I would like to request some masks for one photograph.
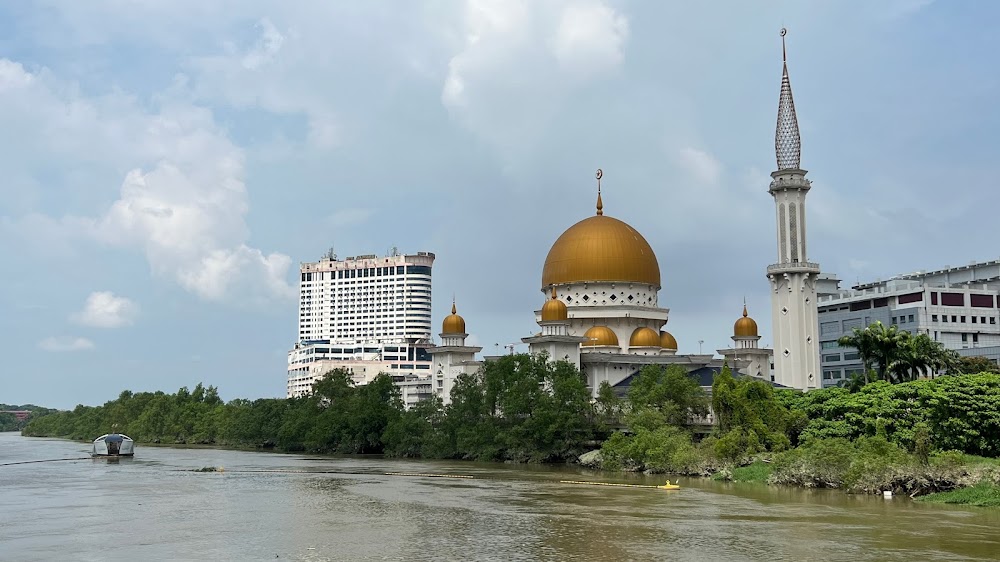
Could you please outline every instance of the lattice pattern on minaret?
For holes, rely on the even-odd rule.
[[[782,32],[783,52],[783,67],[775,139],[775,146],[778,169],[800,169],[801,145],[799,130],[785,57],[784,40],[785,32],[783,28]]]

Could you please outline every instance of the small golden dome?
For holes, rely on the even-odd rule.
[[[744,305],[743,313],[742,317],[737,320],[734,325],[734,337],[758,337],[758,329],[757,324],[753,319],[748,316],[746,305]]]
[[[462,334],[466,333],[466,326],[464,318],[463,318],[457,314],[455,303],[453,303],[451,314],[444,319],[442,326],[442,333],[447,334]]]
[[[660,331],[660,347],[667,349],[678,350],[677,340],[669,332],[665,331]]]
[[[583,346],[619,346],[618,339],[614,331],[605,326],[595,326],[590,328],[585,332],[584,336],[588,340],[582,343]]]
[[[555,241],[546,258],[542,276],[542,286],[579,282],[632,282],[652,285],[659,288],[661,280],[658,262],[653,250],[641,234],[623,221],[603,215],[603,206],[599,195],[597,215],[589,217],[571,226]]]
[[[555,287],[552,287],[552,297],[544,303],[541,312],[541,321],[563,321],[568,319],[568,312],[566,304],[557,298]]]
[[[660,347],[661,339],[656,331],[647,327],[640,327],[635,329],[631,336],[629,344],[630,347]]]

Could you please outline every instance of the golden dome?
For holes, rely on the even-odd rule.
[[[734,337],[758,337],[758,328],[756,322],[748,316],[746,305],[744,305],[743,313],[742,317],[737,320],[734,325]]]
[[[619,346],[617,337],[614,331],[605,326],[595,326],[590,328],[585,332],[584,336],[588,340],[582,343],[583,346]]]
[[[678,350],[677,340],[669,332],[665,331],[660,331],[660,347],[667,349]]]
[[[552,289],[552,297],[544,303],[541,312],[541,321],[563,321],[568,319],[568,312],[566,304],[557,298],[554,286]]]
[[[629,347],[660,347],[660,335],[654,330],[647,327],[639,327],[634,330],[630,338]]]
[[[542,277],[542,286],[547,287],[552,285],[577,282],[636,282],[660,287],[660,271],[656,256],[647,241],[634,229],[623,221],[603,215],[603,206],[599,194],[597,215],[585,219],[572,226],[561,235],[552,246],[545,261]]]
[[[453,302],[451,314],[444,319],[442,326],[442,333],[447,334],[462,334],[466,333],[466,326],[464,318],[458,315],[457,314],[455,303]]]

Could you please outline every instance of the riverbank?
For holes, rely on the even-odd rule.
[[[933,453],[924,458],[910,453],[880,437],[858,439],[855,443],[844,439],[822,439],[783,452],[760,454],[747,464],[721,464],[703,451],[700,461],[679,469],[669,470],[632,463],[618,470],[651,473],[675,474],[706,477],[714,480],[817,489],[838,489],[850,494],[881,494],[888,492],[913,498],[926,497],[930,501],[992,507],[1000,504],[996,499],[1000,489],[1000,460],[963,454],[955,451]],[[599,450],[581,456],[580,463],[595,469],[607,468]],[[613,464],[618,468],[623,465],[616,459]]]
[[[935,493],[922,497],[916,499],[930,503],[955,504],[976,506],[979,507],[1000,507],[1000,486],[994,485],[987,483],[981,483],[974,486],[946,492]]]

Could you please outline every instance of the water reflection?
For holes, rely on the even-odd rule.
[[[682,491],[561,485],[561,478],[661,485],[664,478],[639,475],[602,475],[570,467],[505,465],[428,461],[399,461],[370,457],[324,457],[187,448],[139,447],[135,458],[0,467],[0,484],[5,509],[0,511],[0,553],[18,552],[18,560],[196,559],[389,560],[793,560],[991,560],[1000,552],[1000,510],[917,504],[907,500],[845,495],[837,491],[788,489],[681,479]],[[0,433],[0,462],[72,456],[86,451],[86,445],[58,440],[28,439]],[[126,532],[135,543],[128,551],[108,552],[104,546],[108,529]],[[473,480],[387,476],[384,472],[415,472],[474,475]],[[206,466],[225,466],[223,473],[190,472]]]

